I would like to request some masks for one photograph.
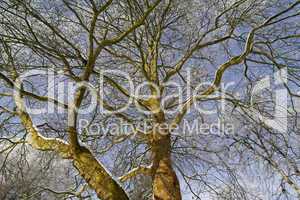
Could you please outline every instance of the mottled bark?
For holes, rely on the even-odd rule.
[[[170,135],[166,136],[162,136],[157,139],[154,139],[152,146],[153,166],[152,170],[153,192],[153,200],[181,200],[181,195],[179,182],[176,174],[172,166],[171,154],[170,150],[171,148]]]
[[[28,133],[29,143],[36,149],[47,151],[54,151],[61,155],[63,158],[72,159],[74,165],[81,175],[89,185],[93,189],[96,191],[98,197],[103,200],[126,200],[128,199],[127,195],[120,185],[119,185],[99,162],[95,158],[91,152],[85,147],[81,147],[74,152],[71,151],[70,145],[58,139],[53,139],[45,138],[39,134],[37,130],[34,126],[28,114],[20,110],[19,113],[21,119]]]
[[[127,195],[120,185],[116,182],[100,163],[99,163],[88,149],[81,147],[80,151],[75,154],[73,160],[74,165],[79,172],[82,177],[84,178],[91,188],[93,188],[96,192],[98,197],[103,200],[127,200],[129,199]]]
[[[92,189],[96,191],[98,197],[102,200],[125,200],[129,199],[126,193],[122,188],[105,169],[100,162],[98,162],[94,156],[87,148],[80,146],[74,151],[70,144],[67,143],[62,140],[54,138],[46,138],[41,135],[38,130],[34,125],[29,114],[25,110],[23,103],[23,100],[20,93],[15,93],[15,101],[17,108],[17,112],[20,118],[22,123],[26,129],[27,133],[27,139],[29,144],[34,148],[39,150],[48,151],[54,151],[62,157],[66,159],[72,159],[74,165],[81,175],[86,181]]]

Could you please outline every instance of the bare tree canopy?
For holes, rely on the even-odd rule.
[[[136,200],[144,199],[165,200],[198,199],[243,200],[300,199],[300,134],[299,130],[300,92],[300,0],[81,0],[0,0],[0,199],[69,199]]]

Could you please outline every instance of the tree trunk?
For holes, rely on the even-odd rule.
[[[129,199],[127,195],[120,185],[119,185],[105,169],[95,158],[89,150],[83,147],[81,147],[80,151],[75,154],[73,158],[74,159],[73,163],[79,172],[82,177],[86,180],[90,187],[96,191],[98,197],[102,200],[127,200]]]
[[[175,172],[172,167],[171,154],[170,150],[171,148],[170,135],[164,136],[155,141],[152,146],[153,166],[152,178],[153,184],[153,200],[181,200],[181,195],[179,182]]]
[[[98,197],[102,200],[129,200],[128,196],[122,188],[96,159],[90,151],[86,148],[80,146],[76,151],[71,152],[71,148],[68,144],[61,140],[54,138],[46,138],[41,135],[33,124],[31,119],[29,115],[22,109],[18,109],[18,112],[18,113],[23,124],[27,131],[28,135],[27,134],[28,143],[34,148],[39,150],[48,151],[54,151],[61,155],[64,159],[72,159],[74,165],[77,169],[81,175],[86,181],[92,189],[96,191]],[[20,108],[22,105],[20,99],[17,98],[16,105]]]

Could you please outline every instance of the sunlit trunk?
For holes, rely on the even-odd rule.
[[[171,147],[170,140],[170,136],[164,136],[153,143],[152,147],[153,163],[153,172],[152,176],[153,186],[153,199],[158,200],[181,200],[181,196],[179,182],[175,172],[172,166],[170,147]]]
[[[74,156],[74,165],[80,173],[81,177],[82,176],[92,189],[94,189],[97,194],[98,197],[102,200],[127,200],[129,199],[125,192],[122,188],[111,176],[105,169],[94,157],[89,150],[85,149],[82,149],[81,152],[77,152],[77,155]]]

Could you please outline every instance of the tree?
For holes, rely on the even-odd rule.
[[[9,150],[11,151],[0,156],[1,165],[0,184],[0,199],[62,199],[66,197],[78,196],[77,197],[86,196],[75,190],[80,190],[80,188],[71,188],[76,184],[72,177],[67,175],[72,173],[71,167],[68,162],[56,158],[55,154],[47,152],[41,152],[35,151],[26,145],[18,146]]]
[[[297,101],[299,97],[295,91],[299,83],[299,23],[298,25],[300,1],[261,1],[247,0],[225,1],[216,0],[210,1],[145,0],[69,1],[8,0],[0,2],[1,27],[0,42],[2,47],[0,61],[0,79],[4,84],[0,86],[1,122],[2,140],[8,140],[12,143],[5,151],[26,141],[36,150],[56,152],[62,158],[71,160],[76,170],[100,199],[148,199],[167,200],[182,199],[184,187],[188,188],[190,195],[196,198],[251,199],[264,198],[244,186],[243,172],[262,165],[268,168],[281,189],[277,196],[292,198],[300,195],[299,170],[299,158],[297,118]],[[258,88],[256,82],[275,73],[277,83],[267,84],[268,79],[258,83],[263,86]],[[287,129],[283,131],[285,119],[281,119],[271,125],[267,119],[278,115],[286,119]],[[193,125],[206,126],[204,134],[194,129],[186,132]],[[286,91],[274,96],[272,89],[277,91],[280,83]],[[213,127],[215,121],[222,122],[225,127]],[[284,110],[277,105],[284,107],[285,95],[289,109]],[[231,133],[226,130],[226,125],[231,125]],[[235,82],[233,90],[231,82]]]

